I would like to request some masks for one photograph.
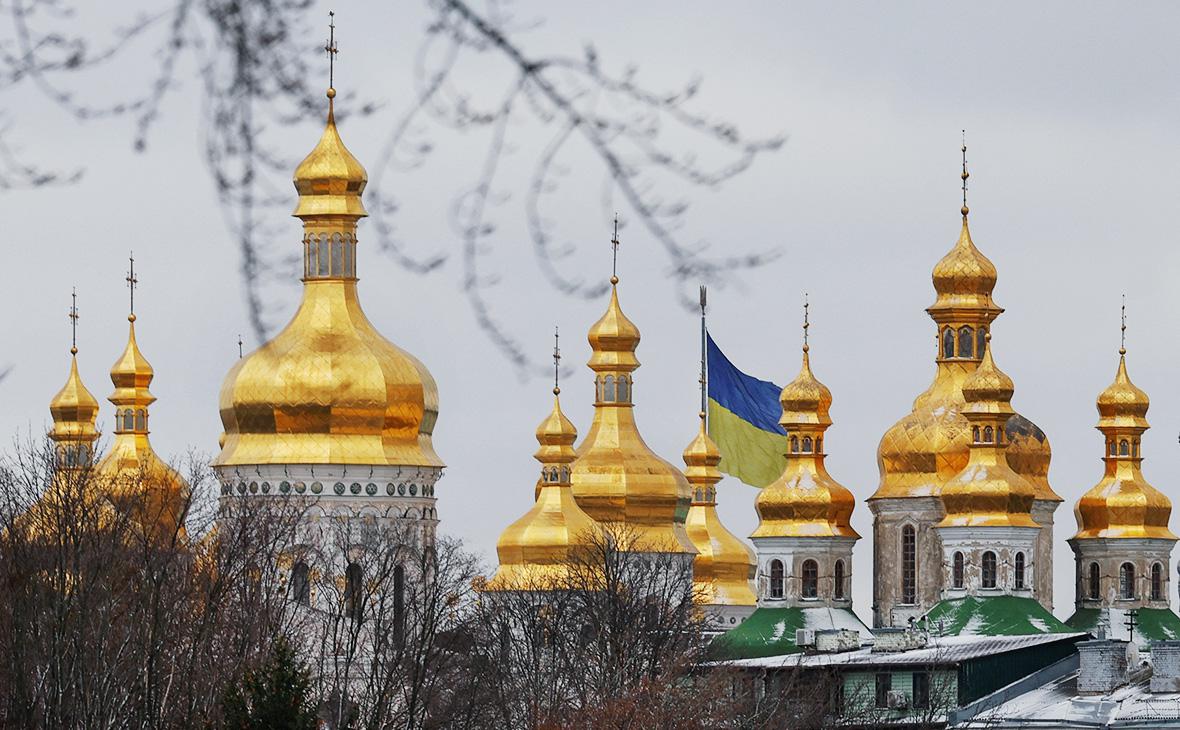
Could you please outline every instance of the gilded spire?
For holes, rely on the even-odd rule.
[[[68,316],[71,321],[71,362],[66,382],[49,403],[54,425],[48,436],[59,445],[59,463],[70,466],[88,464],[90,451],[99,434],[95,426],[99,405],[97,400],[81,381],[77,366],[77,356],[76,333],[79,316],[75,290],[71,295],[72,301]]]
[[[1114,382],[1099,394],[1096,404],[1100,417],[1096,428],[1104,435],[1104,475],[1100,482],[1082,496],[1074,511],[1080,528],[1074,539],[1103,538],[1147,538],[1178,539],[1169,528],[1171,505],[1167,496],[1148,483],[1141,471],[1141,436],[1149,427],[1146,416],[1150,403],[1148,396],[1129,379],[1126,363],[1126,310],[1124,297],[1121,315],[1119,362]]]
[[[967,193],[968,187],[967,183],[969,176],[967,168],[967,161],[966,157],[967,147],[965,141],[965,129],[962,130],[963,140],[961,148],[962,156],[962,170],[961,174],[962,186],[962,204],[961,213],[964,218],[968,217],[969,211],[967,203]]]
[[[497,544],[499,568],[487,585],[487,590],[540,590],[568,588],[576,577],[579,566],[578,550],[591,541],[599,526],[579,506],[571,490],[571,465],[576,458],[573,444],[577,436],[576,429],[561,411],[559,397],[560,389],[555,377],[553,409],[537,428],[536,436],[540,446],[534,456],[541,465],[541,476],[537,483],[535,502],[531,509],[503,532]],[[561,357],[555,332],[554,362],[555,372]]]
[[[129,330],[128,341],[122,354],[112,367],[110,374],[115,390],[109,399],[117,408],[115,434],[126,432],[147,433],[147,408],[156,400],[148,388],[154,377],[154,370],[140,350],[136,341],[134,303],[138,280],[134,267],[135,261],[132,254],[129,258],[129,270],[125,279],[129,290]]]
[[[618,220],[616,215],[614,233],[611,240],[612,258],[611,295],[607,310],[589,330],[588,340],[593,352],[588,366],[597,373],[631,373],[640,366],[635,354],[641,338],[639,330],[621,310],[617,290],[619,279],[617,275],[618,229]],[[630,396],[612,402],[630,404]],[[611,382],[616,381],[612,375]]]
[[[829,411],[833,400],[830,390],[814,376],[810,366],[809,327],[809,303],[805,298],[803,328],[802,364],[799,374],[781,392],[782,415],[779,422],[787,434],[787,458],[783,473],[777,480],[760,491],[755,502],[760,521],[751,538],[774,537],[830,536],[860,538],[849,522],[856,502],[852,493],[828,473],[824,461],[824,435],[832,422]]]
[[[943,486],[941,495],[946,514],[939,526],[994,526],[1037,527],[1031,516],[1032,504],[1037,495],[1035,486],[1009,466],[1005,453],[1008,443],[1005,426],[1014,413],[1010,403],[1014,390],[1013,381],[996,366],[992,355],[989,334],[986,338],[982,362],[964,383],[962,390],[966,404],[961,412],[969,423],[972,443],[966,466]]]

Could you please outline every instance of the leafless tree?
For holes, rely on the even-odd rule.
[[[461,178],[447,215],[457,233],[463,290],[478,323],[522,374],[534,367],[514,336],[495,316],[490,290],[498,280],[487,264],[504,246],[499,229],[508,199],[500,174],[507,149],[525,153],[533,171],[517,210],[525,218],[537,264],[556,292],[592,298],[602,293],[602,284],[583,281],[570,257],[576,249],[546,211],[572,166],[582,179],[600,179],[602,219],[620,210],[663,249],[672,283],[685,303],[683,283],[725,285],[740,271],[769,261],[774,251],[711,251],[705,242],[687,237],[685,216],[696,192],[715,190],[782,143],[782,137],[750,138],[735,124],[699,109],[699,78],[667,91],[645,83],[634,65],[607,63],[592,44],[574,52],[551,54],[531,51],[527,39],[539,20],[517,18],[502,0],[423,0],[428,17],[413,70],[416,96],[391,120],[384,153],[372,172],[370,199],[381,247],[410,272],[427,273],[453,256],[447,250],[416,251],[397,235],[393,172],[413,172],[454,134],[482,134],[486,151]],[[166,0],[160,11],[112,20],[110,29],[73,23],[77,0],[3,0],[10,22],[8,39],[0,39],[0,91],[27,83],[82,120],[121,114],[134,119],[134,148],[145,150],[165,97],[180,84],[185,59],[195,61],[205,109],[204,149],[228,225],[237,239],[248,307],[255,334],[262,340],[270,325],[262,293],[278,272],[284,278],[295,265],[290,248],[274,246],[275,228],[265,222],[291,202],[286,179],[294,162],[271,144],[271,129],[322,115],[321,73],[308,72],[315,46],[309,0]],[[155,79],[98,104],[78,90],[92,74],[154,48]],[[36,184],[55,178],[6,156],[0,144],[0,173]],[[379,111],[379,102],[354,100],[339,104],[340,111],[367,114]]]

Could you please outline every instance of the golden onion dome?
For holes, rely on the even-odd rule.
[[[1073,539],[1116,538],[1148,538],[1176,540],[1177,536],[1169,528],[1171,505],[1167,496],[1148,483],[1141,472],[1140,436],[1149,428],[1146,418],[1149,402],[1147,395],[1130,381],[1126,368],[1125,350],[1120,350],[1120,361],[1114,382],[1098,396],[1097,403],[1100,416],[1097,427],[1104,435],[1104,478],[1080,498],[1075,508],[1078,530]]]
[[[577,457],[572,446],[577,431],[562,412],[556,387],[553,409],[536,431],[540,447],[534,456],[542,465],[538,494],[531,509],[502,533],[496,545],[500,565],[485,590],[545,590],[575,587],[581,579],[590,579],[579,552],[594,540],[599,529],[598,524],[579,507],[570,487],[570,465]]]
[[[722,458],[719,449],[709,436],[702,418],[698,434],[684,451],[683,458],[686,465],[685,475],[693,490],[693,499],[686,521],[686,531],[697,552],[693,564],[694,597],[701,604],[755,606],[757,599],[753,581],[756,570],[756,560],[753,552],[748,545],[730,532],[722,523],[716,509],[716,485],[723,477],[717,467]]]
[[[122,354],[111,370],[111,379],[115,389],[109,399],[115,406],[115,439],[97,468],[109,483],[111,498],[117,507],[130,514],[146,533],[167,541],[184,537],[183,518],[188,499],[189,485],[177,472],[157,455],[149,441],[149,407],[157,399],[148,391],[155,372],[139,349],[135,334],[135,315],[130,313],[128,342]]]
[[[692,492],[688,482],[680,470],[655,454],[644,441],[635,422],[631,373],[640,365],[634,354],[640,338],[638,329],[623,313],[619,304],[616,284],[612,286],[611,297],[606,313],[591,328],[588,339],[593,351],[588,365],[595,372],[596,396],[594,418],[589,432],[577,450],[578,457],[573,466],[573,492],[583,510],[598,522],[621,526],[641,551],[694,553],[695,549],[684,530]]]
[[[972,442],[969,458],[965,467],[942,487],[941,497],[946,514],[939,526],[996,526],[1037,527],[1030,514],[1037,491],[1032,483],[1012,470],[1006,458],[1007,440],[1004,427],[1014,413],[1010,401],[1014,388],[1011,379],[996,366],[988,344],[981,362],[973,374],[966,379],[962,388],[966,403],[962,413],[970,425]]]
[[[852,493],[827,473],[823,448],[824,434],[832,422],[828,411],[832,401],[830,390],[817,380],[811,371],[808,351],[805,345],[800,373],[782,392],[783,413],[779,423],[786,432],[789,444],[783,473],[773,482],[761,490],[754,501],[760,522],[750,538],[826,536],[858,539],[859,535],[849,523],[856,502]]]
[[[92,443],[99,435],[95,425],[100,404],[83,383],[78,372],[76,352],[76,347],[71,355],[70,370],[65,384],[52,399],[50,403],[50,410],[53,421],[53,428],[49,435],[56,442],[73,441]]]
[[[366,214],[360,198],[366,182],[365,170],[341,142],[330,103],[327,128],[316,146],[295,172],[295,185],[300,197],[294,215],[305,221],[303,299],[291,322],[274,338],[235,364],[223,382],[219,401],[224,432],[216,466],[275,464],[322,464],[443,467],[431,441],[438,412],[438,390],[432,375],[418,359],[388,341],[375,329],[362,310],[358,297],[356,273],[356,223]]]
[[[997,281],[997,271],[994,265],[974,244],[970,233],[967,216],[963,215],[960,235],[954,247],[934,266],[932,278],[937,297],[932,309],[940,310],[953,308],[998,309],[991,297]]]

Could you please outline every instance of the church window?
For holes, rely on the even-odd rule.
[[[1119,456],[1129,456],[1129,442],[1126,440],[1121,440],[1119,444]]]
[[[141,409],[136,411],[135,422],[135,429],[141,431],[146,430],[146,412]]]
[[[836,560],[834,567],[834,598],[842,601],[845,597],[845,565],[843,560]]]
[[[343,242],[339,233],[334,233],[331,238],[331,271],[333,275],[340,276],[343,272]]]
[[[1156,601],[1163,599],[1163,568],[1161,564],[1157,562],[1152,564],[1151,569],[1151,600]]]
[[[1019,551],[1014,558],[1014,588],[1022,591],[1025,587],[1025,554]]]
[[[317,274],[321,277],[325,277],[330,275],[329,264],[329,241],[327,235],[320,237],[318,243],[318,259]]]
[[[972,358],[974,355],[973,347],[974,341],[974,334],[971,328],[965,326],[959,329],[958,342],[958,349],[957,356],[960,358]]]
[[[1138,459],[1139,453],[1140,441],[1136,439],[1132,443],[1132,456]]]
[[[913,604],[917,603],[916,588],[916,534],[913,525],[905,525],[902,530],[902,569],[901,574],[902,592],[902,604]]]
[[[992,551],[985,551],[982,556],[981,565],[981,583],[983,588],[988,589],[994,589],[997,585],[997,565],[996,554]]]
[[[802,597],[806,599],[816,598],[818,595],[818,567],[815,560],[808,559],[803,562],[802,567]]]
[[[942,346],[942,355],[944,359],[954,358],[954,347],[955,341],[954,332],[949,328],[943,331]]]
[[[615,377],[612,375],[606,375],[603,381],[603,402],[615,402],[616,398]]]
[[[780,599],[784,597],[784,568],[783,564],[780,560],[776,559],[770,562],[770,598]]]
[[[799,453],[799,439],[795,436],[790,437],[790,449],[791,453]]]
[[[804,436],[802,444],[802,448],[804,453],[811,453],[813,449],[812,438],[809,436]]]
[[[1117,448],[1116,444],[1113,440],[1109,442],[1109,456],[1117,456]]]
[[[954,588],[961,589],[964,587],[964,556],[962,552],[956,551],[953,556],[952,563],[952,583]]]
[[[630,402],[630,397],[629,388],[630,384],[625,376],[619,376],[617,382],[617,402],[624,403]]]
[[[291,581],[291,597],[294,602],[301,605],[309,605],[310,601],[310,592],[309,567],[306,562],[300,561],[293,565]]]
[[[985,328],[980,328],[976,334],[976,352],[981,359],[986,347],[986,340],[987,334]]]
[[[974,443],[980,443],[980,429],[978,426],[974,426],[972,430],[973,440]]]
[[[815,445],[815,452],[821,454],[823,453],[822,438],[816,438]]]
[[[1124,599],[1135,599],[1135,570],[1133,564],[1126,562],[1120,566],[1120,597]]]
[[[1088,586],[1088,592],[1090,600],[1098,600],[1100,596],[1100,568],[1098,563],[1094,562],[1089,565]]]
[[[985,426],[983,433],[983,443],[994,443],[994,431],[992,426]]]
[[[351,562],[346,569],[345,604],[347,614],[353,621],[360,622],[363,615],[363,589],[362,585],[363,573],[361,566],[355,562]]]

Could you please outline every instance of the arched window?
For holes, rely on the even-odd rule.
[[[1116,444],[1113,440],[1109,442],[1109,456],[1117,456],[1117,448]]]
[[[770,562],[770,597],[776,599],[780,599],[784,597],[784,567],[782,561],[775,559]]]
[[[1137,439],[1132,442],[1132,456],[1138,458],[1139,454],[1140,441]]]
[[[798,453],[799,449],[799,442],[797,436],[792,436],[790,439],[790,449],[791,453]]]
[[[134,411],[128,408],[123,414],[123,430],[134,430]]]
[[[1129,456],[1129,442],[1126,440],[1121,440],[1119,443],[1119,456]]]
[[[986,345],[986,331],[984,328],[980,328],[976,334],[976,351],[981,359],[985,351]]]
[[[836,560],[834,567],[834,598],[842,601],[845,597],[845,568],[843,560]]]
[[[1025,587],[1025,554],[1022,552],[1018,552],[1015,557],[1014,562],[1014,588],[1022,591]]]
[[[394,590],[393,603],[393,612],[395,639],[400,645],[404,637],[405,613],[405,568],[400,564],[395,567],[393,578],[393,586]]]
[[[1126,562],[1120,566],[1120,596],[1124,599],[1135,599],[1135,570],[1133,564]]]
[[[974,357],[974,335],[973,330],[969,327],[964,326],[959,329],[958,340],[958,349],[957,356],[960,358],[970,358]]]
[[[147,429],[146,422],[146,412],[141,409],[136,411],[135,420],[135,426],[136,430],[143,431]]]
[[[1088,592],[1090,600],[1098,600],[1100,596],[1100,566],[1095,562],[1090,564],[1089,568],[1088,583]]]
[[[973,426],[972,430],[973,442],[976,443],[980,443],[980,428],[977,426]]]
[[[294,602],[301,605],[309,605],[310,601],[310,591],[309,568],[306,562],[299,561],[292,567],[291,582],[291,597]]]
[[[953,556],[952,567],[952,575],[953,587],[961,590],[964,586],[964,557],[962,552],[956,551]]]
[[[318,245],[318,276],[325,277],[330,276],[329,263],[329,238],[326,234],[319,237]]]
[[[340,233],[333,233],[331,237],[331,271],[334,276],[340,276],[343,272],[343,242]]]
[[[363,589],[362,585],[363,573],[361,566],[354,562],[348,565],[346,572],[345,603],[348,616],[359,623],[363,614]]]
[[[1163,599],[1163,569],[1161,564],[1157,562],[1152,564],[1151,569],[1151,600],[1156,601]]]
[[[629,390],[630,384],[625,376],[619,376],[617,383],[617,402],[625,403],[630,402],[630,394]]]
[[[982,556],[981,565],[981,579],[982,587],[986,589],[996,588],[997,580],[997,574],[996,554],[991,551],[985,551]]]
[[[818,595],[818,567],[815,560],[807,559],[802,564],[802,597],[806,599],[816,598]]]
[[[942,344],[942,357],[946,359],[953,358],[954,356],[954,349],[955,339],[953,331],[949,328],[943,331]]]
[[[992,426],[985,426],[983,433],[983,443],[994,443],[994,431]]]
[[[616,398],[615,379],[613,375],[607,375],[603,380],[603,389],[602,402],[615,402]]]
[[[913,526],[907,525],[902,528],[902,543],[901,547],[902,561],[901,581],[902,585],[902,604],[916,604],[916,534]]]
[[[823,445],[822,438],[816,438],[815,445],[815,453],[822,454]]]
[[[804,436],[802,444],[802,448],[804,453],[811,453],[813,449],[812,438],[809,436]]]

